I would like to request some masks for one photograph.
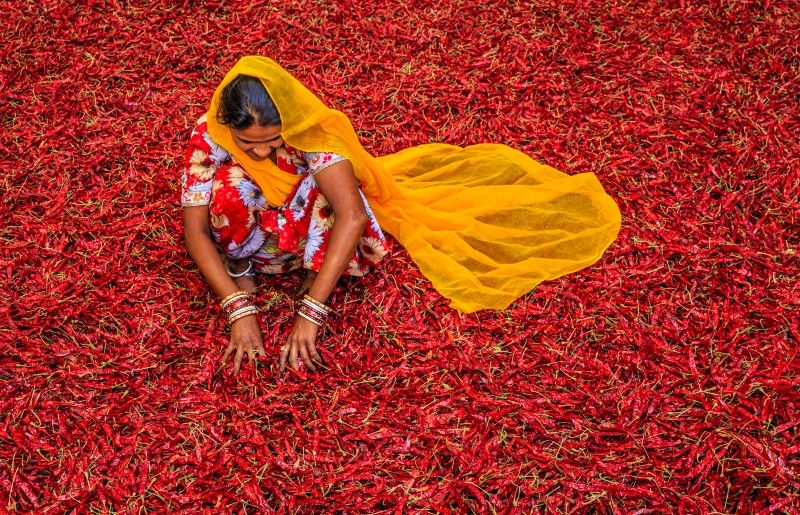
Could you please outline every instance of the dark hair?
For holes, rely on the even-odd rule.
[[[281,124],[280,116],[274,103],[267,91],[259,79],[246,75],[239,75],[223,89],[220,99],[220,104],[216,119],[220,124],[228,126],[238,130],[244,130],[255,124],[262,126],[277,125]]]

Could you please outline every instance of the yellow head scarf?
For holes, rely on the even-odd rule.
[[[229,128],[218,123],[217,118],[222,90],[239,75],[248,75],[260,79],[275,104],[280,115],[282,124],[281,135],[288,145],[304,151],[332,152],[348,158],[352,164],[366,196],[387,199],[393,192],[392,179],[362,147],[349,120],[343,113],[326,107],[317,97],[273,60],[258,56],[246,56],[241,59],[226,75],[214,93],[208,113],[207,128],[213,140],[227,150],[257,183],[271,206],[282,206],[300,178],[281,170],[269,160],[257,161],[250,158],[236,146]]]
[[[299,178],[279,170],[271,161],[253,161],[234,144],[230,130],[216,121],[221,90],[241,73],[259,78],[275,103],[282,120],[282,135],[287,144],[304,151],[333,152],[347,157],[381,226],[399,241],[432,284],[458,311],[471,312],[483,309],[503,309],[521,295],[533,289],[539,282],[576,271],[596,262],[617,236],[621,222],[620,210],[591,172],[569,176],[504,145],[484,144],[463,148],[442,144],[422,145],[376,159],[363,149],[348,118],[343,113],[327,108],[314,94],[271,59],[247,55],[233,67],[216,90],[208,112],[208,130],[213,140],[227,150],[257,183],[271,205],[281,206]]]

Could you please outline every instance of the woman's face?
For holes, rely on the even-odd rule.
[[[260,126],[256,123],[246,129],[240,130],[231,128],[233,139],[238,148],[243,151],[251,158],[257,161],[261,161],[269,158],[274,150],[284,144],[281,135],[281,125]]]

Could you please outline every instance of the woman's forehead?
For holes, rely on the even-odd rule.
[[[233,134],[240,139],[242,139],[255,142],[268,141],[280,136],[282,125],[277,125],[261,126],[257,124],[254,124],[247,128],[239,130],[235,129],[232,129]]]

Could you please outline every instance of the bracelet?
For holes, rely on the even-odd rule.
[[[320,327],[325,323],[320,321],[312,318],[306,315],[305,313],[299,311],[298,310],[297,315],[307,320]]]
[[[228,321],[230,325],[231,324],[236,321],[246,316],[253,315],[258,313],[258,309],[254,306],[249,307],[243,308],[231,314]]]
[[[301,305],[298,309],[297,314],[319,326],[324,325],[327,318],[327,315],[320,314],[319,312],[311,310],[306,305]]]
[[[308,308],[307,306],[300,306],[297,310],[298,312],[303,313],[318,320],[325,320],[328,316],[321,313]]]
[[[233,278],[240,278],[244,276],[251,275],[255,275],[250,273],[253,268],[253,264],[252,260],[248,260],[248,265],[246,269],[242,272],[238,273],[232,272],[229,266],[229,262],[226,260],[224,263],[225,268],[229,276]]]
[[[252,305],[248,305],[231,312],[228,316],[229,319],[233,318],[241,314],[247,312],[247,313],[254,312],[252,313],[258,312],[258,308],[256,306]]]
[[[248,316],[253,315],[256,313],[254,312],[250,313],[245,313],[229,320],[229,325],[231,325],[238,320]]]
[[[329,314],[329,312],[324,311],[319,307],[316,305],[309,302],[305,299],[301,300],[301,305],[306,307],[312,311],[312,312],[317,313],[321,316],[326,318]]]
[[[229,295],[220,301],[220,306],[223,310],[227,304],[234,299],[238,297],[245,296],[249,296],[249,294],[243,290],[239,290]]]
[[[325,304],[320,302],[307,294],[303,296],[303,301],[306,301],[316,307],[322,310],[326,314],[328,314],[333,310]]]
[[[254,306],[251,300],[248,296],[241,296],[233,299],[226,304],[222,309],[225,314],[229,316],[234,312],[241,308],[249,306]]]

